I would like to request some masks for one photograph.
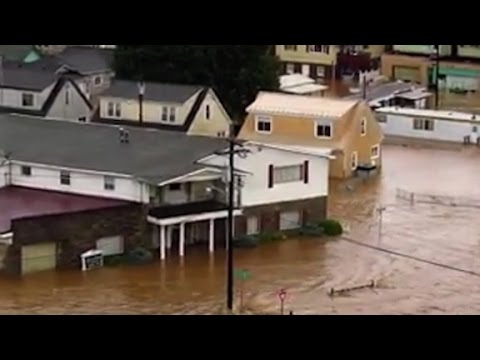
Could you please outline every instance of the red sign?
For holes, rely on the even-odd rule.
[[[279,293],[279,297],[281,301],[285,301],[285,300],[287,296],[287,291],[284,289],[282,289]]]

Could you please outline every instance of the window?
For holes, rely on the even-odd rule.
[[[287,212],[284,212],[280,213],[280,219],[279,223],[280,230],[290,230],[297,229],[302,226],[301,225],[301,219],[300,212],[298,211],[291,211]]]
[[[181,189],[181,185],[180,183],[176,183],[174,184],[170,184],[169,186],[169,190],[172,191],[180,191]]]
[[[65,91],[65,104],[68,105],[70,104],[70,90],[67,88]]]
[[[31,167],[27,166],[22,166],[21,168],[21,172],[22,176],[31,176]]]
[[[30,93],[22,93],[22,106],[27,107],[33,107],[34,105],[34,95]]]
[[[100,86],[102,83],[102,77],[100,76],[95,76],[94,79],[94,85],[96,86]]]
[[[472,132],[475,133],[479,132],[478,131],[478,127],[477,126],[473,126],[472,128]]]
[[[377,113],[376,116],[377,121],[380,123],[387,123],[387,116],[385,114],[381,114]]]
[[[429,119],[415,118],[413,122],[413,126],[414,130],[433,131],[434,131],[434,120]]]
[[[284,45],[284,49],[287,51],[297,51],[297,45]]]
[[[351,155],[351,168],[352,170],[356,170],[358,166],[358,154],[357,152],[353,152]]]
[[[164,122],[175,122],[176,120],[176,108],[174,107],[169,107],[163,106],[165,107],[162,107],[161,121]]]
[[[303,165],[293,165],[295,166],[274,167],[273,180],[274,184],[279,184],[286,183],[304,181],[304,172]]]
[[[272,120],[270,117],[260,116],[256,118],[256,131],[260,133],[271,133],[272,129]]]
[[[221,131],[223,132],[218,132],[217,135],[217,137],[221,137],[224,138],[225,136],[225,131]]]
[[[330,53],[330,45],[307,45],[307,52],[323,53],[328,54]]]
[[[287,63],[286,66],[286,73],[289,74],[294,74],[295,72],[295,64],[291,63]]]
[[[365,117],[363,117],[361,123],[361,136],[365,136],[367,133],[367,118]]]
[[[210,120],[211,113],[210,112],[210,105],[206,105],[205,110],[205,118],[208,120]]]
[[[257,216],[251,216],[247,218],[247,235],[255,235],[259,233],[259,221]]]
[[[332,125],[329,123],[324,123],[320,122],[315,124],[315,133],[316,137],[321,138],[331,138],[332,136]]]
[[[113,117],[120,118],[121,116],[121,104],[119,103],[109,102],[107,106],[107,116],[109,117]]]
[[[61,185],[70,185],[71,183],[71,177],[70,172],[66,171],[61,171],[60,174],[60,181]]]
[[[378,145],[374,145],[376,146],[372,146],[371,151],[371,160],[379,158],[380,154],[380,146]]]
[[[80,122],[86,122],[86,117],[79,117],[78,120]]]
[[[115,178],[110,176],[105,176],[104,179],[104,188],[105,190],[114,191],[115,189]]]
[[[325,76],[325,67],[322,65],[317,65],[316,68],[316,76],[322,78],[326,77]]]

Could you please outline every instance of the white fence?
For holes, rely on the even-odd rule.
[[[452,196],[445,195],[431,194],[419,193],[415,192],[407,191],[403,189],[397,189],[396,194],[397,199],[410,202],[411,206],[417,203],[432,204],[444,206],[459,207],[480,208],[480,198]]]

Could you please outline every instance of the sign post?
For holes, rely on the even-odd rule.
[[[247,270],[240,269],[242,270],[236,270],[235,272],[235,276],[240,282],[240,292],[239,296],[240,298],[239,313],[241,314],[243,313],[244,299],[244,284],[251,276],[250,272]]]
[[[278,295],[280,300],[280,311],[281,315],[284,315],[284,309],[285,301],[287,297],[287,291],[285,289],[281,289]]]

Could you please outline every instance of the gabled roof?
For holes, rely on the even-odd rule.
[[[260,92],[253,104],[246,109],[250,113],[292,116],[297,116],[309,118],[338,118],[344,115],[359,102],[340,99],[321,98],[317,97],[293,95],[269,92]]]
[[[129,133],[130,144],[121,143],[119,129],[114,126],[98,124],[86,124],[37,118],[0,114],[0,149],[10,154],[12,160],[75,169],[79,169],[130,176],[143,179],[156,184],[206,167],[195,163],[195,161],[225,147],[225,140],[214,138],[195,136],[169,131],[124,127]]]
[[[5,62],[2,71],[2,75],[0,78],[0,87],[23,90],[27,90],[39,92],[51,85],[57,80],[57,78],[54,72],[44,71],[37,71],[24,66],[23,64],[16,62]]]
[[[151,82],[145,82],[144,100],[149,101],[182,104],[206,87],[198,86],[175,84],[170,84]],[[137,100],[139,95],[138,83],[133,81],[123,80],[114,80],[109,89],[101,96],[106,97],[112,97],[126,99],[132,99]]]

